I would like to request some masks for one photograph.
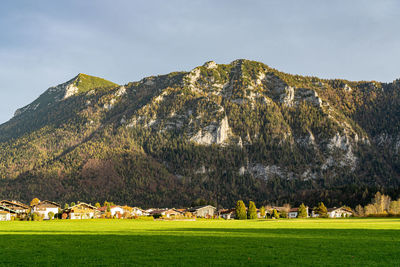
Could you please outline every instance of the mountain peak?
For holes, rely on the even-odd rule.
[[[83,73],[79,73],[74,79],[72,79],[70,84],[72,84],[74,88],[73,87],[74,94],[79,93],[83,93],[87,92],[91,90],[100,89],[108,89],[113,87],[118,86],[118,85],[110,81],[94,76],[88,75]]]
[[[89,75],[82,73],[80,73],[70,80],[64,83],[51,87],[46,91],[42,95],[32,103],[24,107],[19,109],[15,112],[14,117],[15,117],[27,111],[35,111],[36,109],[50,105],[52,103],[66,99],[79,94],[86,93],[93,90],[106,90],[114,88],[118,85],[110,81],[97,77]]]

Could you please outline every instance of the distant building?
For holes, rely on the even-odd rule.
[[[158,217],[163,216],[167,218],[182,216],[183,214],[183,213],[175,209],[158,209],[151,211],[150,214],[151,216]]]
[[[236,209],[221,209],[223,210],[219,210],[219,217],[227,220],[234,219],[235,219],[236,215]]]
[[[0,221],[10,221],[11,219],[11,217],[15,217],[17,215],[16,211],[13,210],[4,206],[0,206]]]
[[[201,206],[189,208],[188,211],[192,213],[194,215],[198,217],[207,218],[212,218],[215,214],[216,216],[216,208],[210,205],[205,205],[207,206]]]
[[[95,218],[95,215],[97,208],[89,204],[85,203],[80,203],[76,205],[68,208],[64,210],[64,214],[65,212],[67,214],[69,219],[90,219]]]
[[[145,216],[145,211],[140,208],[136,207],[133,207],[131,213],[132,216]]]
[[[342,207],[338,208],[329,208],[327,213],[329,218],[334,218],[349,217],[353,215],[353,211],[352,211],[349,209]]]
[[[115,205],[116,206],[110,206],[110,212],[112,217],[116,216],[119,217],[123,215],[125,211],[123,208],[123,207]],[[106,206],[102,206],[104,207],[98,208],[98,210],[100,213],[101,214],[106,214],[107,212],[108,207]]]
[[[51,219],[49,218],[49,214],[51,211],[54,215],[59,213],[59,210],[61,207],[62,206],[57,203],[46,200],[45,201],[41,201],[37,204],[32,207],[32,212],[37,213],[46,220]]]
[[[291,208],[288,213],[288,218],[297,218],[299,214],[299,208]],[[307,219],[309,216],[309,208],[310,207],[306,206]]]
[[[0,202],[0,206],[6,207],[16,212],[17,214],[22,215],[27,214],[29,209],[29,206],[17,201],[13,200],[14,201],[5,200],[1,200]]]

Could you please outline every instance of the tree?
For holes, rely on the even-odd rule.
[[[101,206],[101,205],[98,201],[95,205],[95,207],[100,208]]]
[[[69,204],[67,203],[65,203],[64,209],[68,209],[69,208]]]
[[[237,219],[241,220],[245,220],[247,219],[246,208],[246,207],[243,201],[241,200],[239,200],[236,205],[236,215]]]
[[[365,216],[365,212],[363,207],[361,205],[357,205],[355,209],[355,213],[357,217],[361,217]]]
[[[377,192],[373,200],[373,204],[376,208],[378,214],[384,214],[388,212],[390,208],[390,204],[391,200],[389,196],[382,194],[379,192]]]
[[[252,201],[250,201],[249,204],[248,213],[247,215],[248,219],[257,219],[257,209],[255,203]]]
[[[41,201],[37,198],[35,198],[33,199],[32,200],[30,203],[31,208],[32,207],[38,205],[40,202]]]
[[[52,220],[53,219],[55,214],[53,212],[49,212],[48,215],[49,219]]]
[[[392,201],[390,204],[390,213],[396,215],[400,214],[400,198],[396,201]]]
[[[261,206],[259,211],[260,213],[261,218],[265,218],[266,212],[265,207],[263,206]]]
[[[277,210],[275,209],[273,209],[272,214],[272,218],[278,219],[279,218],[279,214]]]
[[[327,209],[323,202],[319,202],[318,206],[315,208],[314,209],[315,213],[319,214],[319,217],[327,217]]]
[[[72,207],[76,205],[75,202],[71,202],[71,205],[70,206]]]
[[[306,218],[308,217],[307,210],[303,202],[299,207],[298,212],[298,218]]]

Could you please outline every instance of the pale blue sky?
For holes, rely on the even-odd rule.
[[[85,1],[79,0],[58,1],[50,0],[2,0],[0,10],[0,122],[10,119],[15,110],[31,102],[49,87],[70,79],[80,72],[102,77],[120,84],[141,79],[146,76],[182,70],[189,70],[209,60],[214,60],[218,63],[228,63],[240,57],[260,61],[285,72],[331,78],[344,78],[354,80],[375,80],[389,82],[400,77],[400,1],[391,0],[289,1],[190,0],[185,1],[169,0],[150,1],[98,0]]]

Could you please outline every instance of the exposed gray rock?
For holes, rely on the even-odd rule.
[[[202,129],[193,136],[190,140],[198,144],[204,145],[219,144],[225,144],[229,138],[229,137],[232,133],[228,123],[228,118],[225,116],[222,120],[218,125],[212,124]]]

